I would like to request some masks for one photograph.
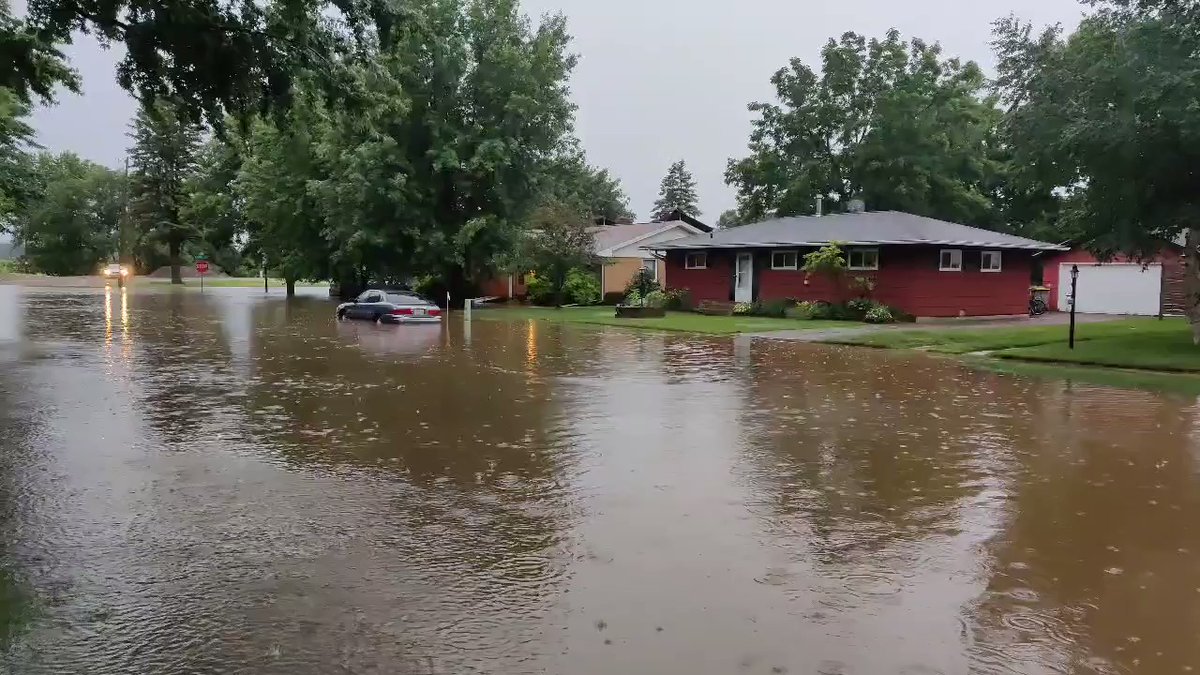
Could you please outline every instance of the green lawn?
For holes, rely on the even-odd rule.
[[[1153,370],[1185,372],[1200,372],[1200,348],[1193,344],[1190,328],[1182,320],[1169,322],[1170,331],[1143,331],[1077,342],[1075,349],[1071,350],[1065,342],[997,351],[994,355],[1000,358]]]
[[[1191,396],[1200,396],[1200,375],[1194,374],[1155,372],[1117,369],[1108,367],[1094,367],[1056,363],[1024,361],[1012,359],[976,358],[966,360],[967,364],[974,367],[1003,374],[1046,379],[1063,380],[1085,384],[1122,388],[1145,389],[1184,394]]]
[[[942,329],[891,329],[859,336],[830,340],[837,343],[896,349],[922,349],[935,352],[954,354],[1008,349],[1016,347],[1031,347],[1061,343],[1065,346],[1068,336],[1068,327],[1064,325],[1041,325],[987,328],[979,329],[949,327]],[[1076,338],[1079,343],[1102,339],[1120,337],[1137,338],[1155,336],[1170,336],[1188,333],[1187,323],[1181,319],[1136,318],[1097,323],[1084,323],[1077,325]]]
[[[851,328],[860,325],[851,322],[817,321],[741,316],[710,316],[685,312],[669,312],[665,318],[640,319],[619,319],[615,317],[615,308],[608,306],[553,309],[536,307],[505,307],[478,309],[473,313],[473,318],[491,320],[542,320],[568,323],[600,325],[719,335],[786,330],[804,330],[838,328]]]

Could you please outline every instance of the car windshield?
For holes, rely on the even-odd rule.
[[[393,292],[388,294],[389,302],[400,305],[428,305],[432,304],[423,298],[415,294],[407,293],[397,293]]]

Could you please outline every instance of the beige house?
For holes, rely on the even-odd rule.
[[[595,231],[596,253],[602,259],[601,276],[602,295],[617,292],[622,292],[640,269],[645,268],[652,270],[657,281],[665,287],[666,271],[665,262],[644,248],[656,244],[712,231],[706,226],[689,218],[647,223],[623,224],[597,227]]]

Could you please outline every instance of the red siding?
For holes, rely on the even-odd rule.
[[[942,272],[938,269],[940,247],[904,246],[880,247],[880,269],[874,272],[850,271],[847,276],[871,276],[877,283],[871,298],[919,316],[940,317],[964,315],[973,316],[1025,314],[1028,308],[1032,252],[1010,249],[1002,251],[1002,272],[980,272],[980,249],[963,249],[963,270],[959,272]],[[846,287],[841,288],[826,278],[808,275],[801,270],[771,270],[769,250],[760,250],[755,254],[756,298],[764,300],[792,298],[800,300],[840,302],[858,296],[858,292]],[[688,288],[695,300],[729,300],[732,278],[730,264],[735,251],[709,252],[709,270],[682,270],[683,253],[673,251],[668,259],[670,288]],[[799,252],[801,258],[810,249]]]
[[[1163,267],[1163,286],[1160,311],[1165,314],[1172,315],[1183,314],[1185,307],[1184,279],[1185,275],[1185,259],[1180,250],[1173,246],[1167,245],[1155,257],[1142,262],[1160,262]],[[1070,283],[1069,278],[1060,279],[1061,263],[1096,264],[1100,261],[1089,251],[1082,249],[1074,249],[1051,257],[1046,260],[1043,270],[1044,285],[1051,287],[1049,306],[1053,310],[1058,310],[1058,283]],[[1123,263],[1134,261],[1126,256],[1116,256],[1107,262]]]

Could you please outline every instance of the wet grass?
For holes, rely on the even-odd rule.
[[[1181,320],[1167,323],[1169,330],[1143,331],[1103,338],[1096,338],[1078,342],[1074,351],[1063,343],[1050,344],[999,351],[994,354],[997,358],[1149,370],[1176,372],[1200,372],[1200,347],[1194,345],[1189,326]]]
[[[939,329],[890,329],[862,335],[830,340],[834,343],[895,349],[919,349],[941,353],[960,354],[983,351],[1008,350],[1014,348],[1061,344],[1065,348],[1068,337],[1068,327],[1064,325],[1040,326],[997,327],[977,329],[950,327]],[[1181,319],[1136,318],[1107,322],[1078,324],[1076,334],[1077,343],[1108,338],[1128,337],[1136,341],[1139,337],[1186,334],[1188,330],[1186,322]]]
[[[855,327],[861,324],[831,321],[813,321],[742,316],[710,316],[685,312],[669,312],[665,318],[635,319],[616,319],[614,308],[609,306],[596,307],[581,307],[557,309],[536,307],[504,308],[491,308],[476,310],[474,318],[490,320],[541,320],[565,323],[612,326],[628,328],[720,335],[788,330],[810,330]]]
[[[986,358],[973,358],[967,360],[968,365],[991,372],[1044,379],[1061,380],[1085,384],[1130,389],[1139,389],[1195,396],[1200,396],[1200,375],[1126,370],[1107,367],[1093,367],[1053,363],[1046,363]]]

